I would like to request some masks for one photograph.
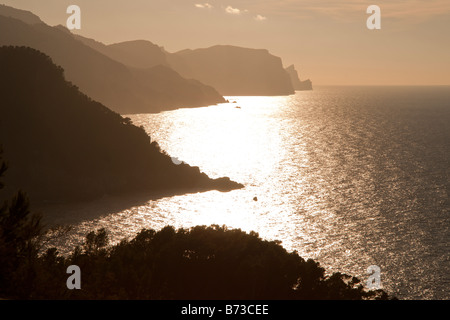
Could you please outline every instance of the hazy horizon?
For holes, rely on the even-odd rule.
[[[450,32],[450,5],[447,1],[437,0],[425,2],[377,1],[369,3],[359,0],[347,1],[341,4],[330,4],[325,1],[279,1],[191,0],[187,1],[175,0],[169,3],[161,0],[147,1],[135,0],[131,7],[130,2],[98,0],[94,2],[83,0],[76,1],[46,0],[37,2],[28,0],[2,0],[2,4],[33,12],[49,25],[65,24],[68,16],[65,9],[72,4],[77,4],[82,9],[82,28],[75,33],[109,44],[133,40],[148,40],[172,52],[187,49],[203,48],[218,45],[231,45],[251,48],[268,49],[271,54],[282,57],[285,68],[294,63],[302,80],[310,78],[314,85],[450,85],[450,60],[448,56],[450,45],[447,36]],[[371,3],[381,7],[381,30],[368,30],[366,26],[367,15],[366,10]]]

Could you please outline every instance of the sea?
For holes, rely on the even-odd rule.
[[[401,299],[450,299],[450,86],[375,86],[322,86],[310,91],[298,91],[295,95],[274,97],[227,97],[228,103],[198,108],[188,108],[154,114],[127,115],[137,126],[143,126],[152,139],[170,156],[199,168],[213,178],[226,177],[243,184],[245,188],[228,192],[212,191],[166,197],[142,194],[119,197],[106,196],[96,201],[73,205],[55,205],[46,209],[45,221],[50,225],[71,225],[72,229],[54,243],[64,254],[79,245],[89,231],[106,227],[112,244],[126,238],[131,238],[143,228],[160,229],[168,225],[178,228],[187,228],[198,225],[219,225],[248,232],[256,231],[262,239],[281,241],[281,245],[288,251],[296,251],[300,256],[318,261],[328,274],[340,272],[359,277],[364,282],[369,280],[372,265],[380,267],[380,287]]]

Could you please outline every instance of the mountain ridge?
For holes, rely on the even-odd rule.
[[[0,4],[0,15],[20,20],[28,24],[35,24],[44,23],[38,16],[33,13],[29,11],[18,9],[2,4]]]
[[[232,45],[215,45],[207,48],[187,49],[172,53],[147,40],[134,40],[108,44],[72,33],[62,25],[51,27],[47,25],[37,16],[30,12],[4,6],[0,8],[0,45],[29,46],[46,53],[59,65],[64,68],[67,78],[79,87],[85,93],[114,110],[122,114],[157,112],[187,107],[207,106],[226,102],[222,95],[241,96],[273,96],[294,94],[296,90],[312,90],[311,80],[300,81],[293,65],[285,69],[281,58],[273,55],[266,49],[245,48]],[[165,87],[156,81],[156,76],[161,76]],[[167,69],[153,69],[161,64]],[[157,74],[152,74],[152,70],[158,70]]]
[[[0,107],[0,142],[3,146],[4,158],[8,160],[9,168],[5,180],[9,194],[20,188],[25,189],[34,203],[50,203],[62,201],[77,201],[94,199],[107,195],[113,195],[141,191],[173,194],[174,193],[198,192],[210,190],[229,191],[244,186],[227,178],[211,179],[197,168],[183,163],[175,165],[170,156],[161,151],[157,143],[151,140],[144,130],[133,125],[129,119],[123,117],[85,95],[75,86],[65,80],[63,69],[54,64],[50,57],[32,48],[5,46],[0,48],[0,96],[2,100]]]
[[[106,105],[115,111],[123,114],[132,113],[138,113],[157,112],[185,107],[195,107],[211,105],[225,102],[224,98],[214,89],[199,82],[194,83],[182,77],[178,74],[170,73],[172,81],[182,88],[176,92],[179,96],[176,104],[172,103],[174,99],[165,98],[172,96],[174,87],[169,82],[167,87],[156,90],[138,80],[135,74],[135,70],[107,56],[76,39],[72,33],[65,31],[62,26],[50,27],[44,23],[34,24],[29,24],[17,19],[0,14],[0,45],[26,46],[34,48],[47,54],[59,65],[64,68],[67,78],[92,98]]]
[[[230,45],[216,45],[208,48],[192,49],[182,50],[168,56],[168,60],[171,67],[185,77],[197,79],[216,88],[222,95],[229,96],[235,95],[236,96],[244,95],[255,96],[290,95],[295,93],[290,79],[283,67],[281,58],[273,55],[266,49],[260,49],[246,48]]]

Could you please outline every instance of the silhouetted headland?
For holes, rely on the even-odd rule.
[[[24,192],[19,191],[10,199],[0,198],[0,259],[0,299],[136,299],[154,300],[191,299],[225,299],[229,300],[268,299],[391,299],[383,290],[368,291],[358,278],[337,272],[326,276],[325,270],[312,260],[304,260],[295,252],[289,253],[276,241],[262,240],[256,232],[245,233],[238,229],[231,230],[215,225],[209,227],[199,226],[188,229],[178,229],[168,226],[159,231],[144,228],[132,239],[124,239],[116,245],[109,245],[108,229],[101,229],[87,233],[83,244],[70,249],[68,254],[60,255],[57,248],[48,246],[49,241],[62,238],[71,227],[55,227],[44,230],[42,215],[31,211],[29,199]],[[76,288],[83,290],[68,290],[71,280],[66,278],[68,267],[74,265],[83,272],[83,284],[78,283]],[[8,168],[0,148],[0,191],[4,188],[3,178]],[[19,55],[35,53],[30,49],[26,52],[8,52]],[[0,49],[0,57],[5,58],[4,49]],[[56,75],[61,71],[55,67]]]
[[[384,290],[368,291],[358,278],[337,272],[326,276],[325,271],[316,261],[303,259],[295,252],[289,253],[276,241],[263,241],[255,231],[248,234],[238,229],[229,230],[225,227],[213,226],[209,227],[199,226],[189,229],[176,230],[169,226],[159,231],[144,228],[132,239],[124,239],[116,245],[109,245],[108,231],[104,229],[88,232],[83,245],[72,248],[69,255],[61,256],[56,247],[45,248],[45,243],[50,239],[63,235],[67,228],[43,231],[40,214],[31,213],[29,201],[24,193],[20,192],[0,208],[0,256],[5,263],[0,263],[0,298],[25,300],[30,299],[92,299],[99,300],[122,299],[169,300],[192,299],[263,300],[338,299],[358,300],[367,299],[391,299]],[[68,266],[75,266],[83,273],[77,285],[79,290],[69,290],[67,285],[72,283],[67,274]],[[7,169],[0,156],[0,179]],[[0,180],[0,189],[4,186]]]
[[[144,190],[157,193],[197,192],[209,190],[230,191],[244,186],[227,178],[211,179],[196,167],[192,167],[184,163],[177,165],[173,163],[170,156],[161,151],[157,143],[152,141],[143,129],[133,125],[129,119],[123,117],[80,92],[78,88],[65,80],[63,69],[55,65],[49,57],[33,49],[24,47],[0,47],[0,142],[3,146],[4,157],[11,166],[5,179],[11,192],[21,188],[28,191],[33,202],[50,202],[75,201],[98,198],[106,194],[121,194]]]
[[[296,91],[311,90],[313,89],[311,80],[309,79],[302,81],[300,79],[297,70],[296,70],[294,65],[290,65],[286,70],[290,76],[291,80],[293,86]]]
[[[145,69],[154,67],[160,65],[170,67],[170,66],[167,60],[167,54],[163,48],[149,41],[144,40],[128,41],[107,45],[93,39],[92,39],[78,35],[74,35],[74,37],[90,47],[110,58],[130,67]]]
[[[286,76],[285,71],[289,73],[290,69],[283,70],[281,58],[272,55],[265,49],[252,49],[233,46],[226,46],[220,45],[204,49],[188,50],[183,50],[175,53],[171,53],[149,41],[140,40],[136,41],[130,41],[108,45],[103,44],[97,41],[80,36],[75,36],[78,40],[111,58],[128,66],[142,69],[149,68],[159,65],[171,68],[186,78],[195,79],[212,86],[224,95],[267,95],[288,95],[293,94],[295,90],[312,90],[307,85],[308,81],[301,81],[297,78],[291,78],[291,73]]]
[[[224,98],[213,88],[194,80],[185,79],[167,66],[159,66],[159,59],[149,67],[138,68],[124,64],[104,54],[103,50],[98,51],[102,46],[99,42],[95,49],[85,44],[63,26],[51,27],[42,22],[36,23],[41,20],[32,13],[0,5],[0,45],[27,46],[38,50],[50,56],[56,64],[64,68],[67,79],[79,87],[82,92],[110,108],[114,111],[122,114],[141,113],[152,113],[186,107],[195,107],[212,105],[225,102]],[[112,47],[113,57],[120,58],[121,54],[120,48]]]
[[[281,58],[273,56],[265,49],[258,50],[232,46],[216,46],[204,49],[188,50],[183,50],[175,53],[171,53],[149,41],[140,40],[123,42],[110,45],[105,45],[92,39],[76,36],[80,41],[111,58],[129,66],[137,68],[149,68],[160,65],[173,69],[186,78],[199,80],[203,83],[210,85],[225,95],[288,95],[294,93],[293,82],[283,71]]]
[[[50,27],[37,16],[30,12],[0,5],[0,45],[27,46],[38,50],[50,56],[56,64],[64,68],[67,79],[79,87],[82,92],[117,112],[122,114],[143,113],[153,113],[180,108],[206,106],[227,102],[222,95],[248,96],[273,96],[294,94],[296,90],[312,90],[311,80],[300,81],[294,68],[283,69],[282,59],[271,54],[265,49],[253,49],[227,45],[218,45],[208,48],[192,50],[188,49],[173,53],[168,52],[164,48],[145,40],[128,41],[107,45],[95,40],[73,34],[63,26]]]
[[[233,96],[266,96],[289,95],[295,93],[289,76],[283,67],[281,58],[271,55],[267,49],[255,49],[245,48],[227,45],[218,45],[209,48],[190,50],[184,50],[171,54],[169,54],[167,58],[171,67],[185,77],[197,79],[217,89],[222,95]]]

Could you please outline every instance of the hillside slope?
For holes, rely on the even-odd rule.
[[[223,45],[219,45],[208,48],[192,50],[185,50],[172,54],[168,54],[168,61],[172,68],[185,77],[196,79],[215,88],[223,95],[241,95],[256,96],[289,95],[295,92],[289,76],[283,67],[281,58],[271,55],[266,49],[251,49],[239,47]]]
[[[126,119],[80,92],[77,87],[65,81],[62,68],[55,66],[49,57],[31,48],[19,47],[0,47],[0,144],[3,145],[4,157],[10,164],[4,183],[13,191],[19,188],[26,190],[34,201],[43,202],[65,201],[96,198],[106,194],[116,194],[144,190],[160,192],[195,192],[215,189],[224,191],[244,187],[226,178],[213,180],[209,178],[196,167],[191,167],[186,164],[175,165],[169,156],[161,153],[156,142],[152,142],[144,130],[133,125]]]
[[[150,79],[156,78],[151,69],[141,69],[138,77],[134,68],[125,65],[102,53],[78,40],[65,27],[51,27],[43,23],[28,23],[34,21],[31,14],[22,13],[22,11],[7,7],[0,10],[0,45],[25,46],[34,48],[50,56],[56,64],[62,66],[65,70],[67,79],[75,84],[85,93],[113,110],[122,114],[139,113],[149,113],[186,107],[192,107],[205,106],[225,102],[224,98],[214,89],[199,82],[194,83],[169,69],[165,74],[160,69],[158,74],[164,77],[166,86],[156,88],[150,85],[151,81],[142,78],[142,74],[148,75]]]

